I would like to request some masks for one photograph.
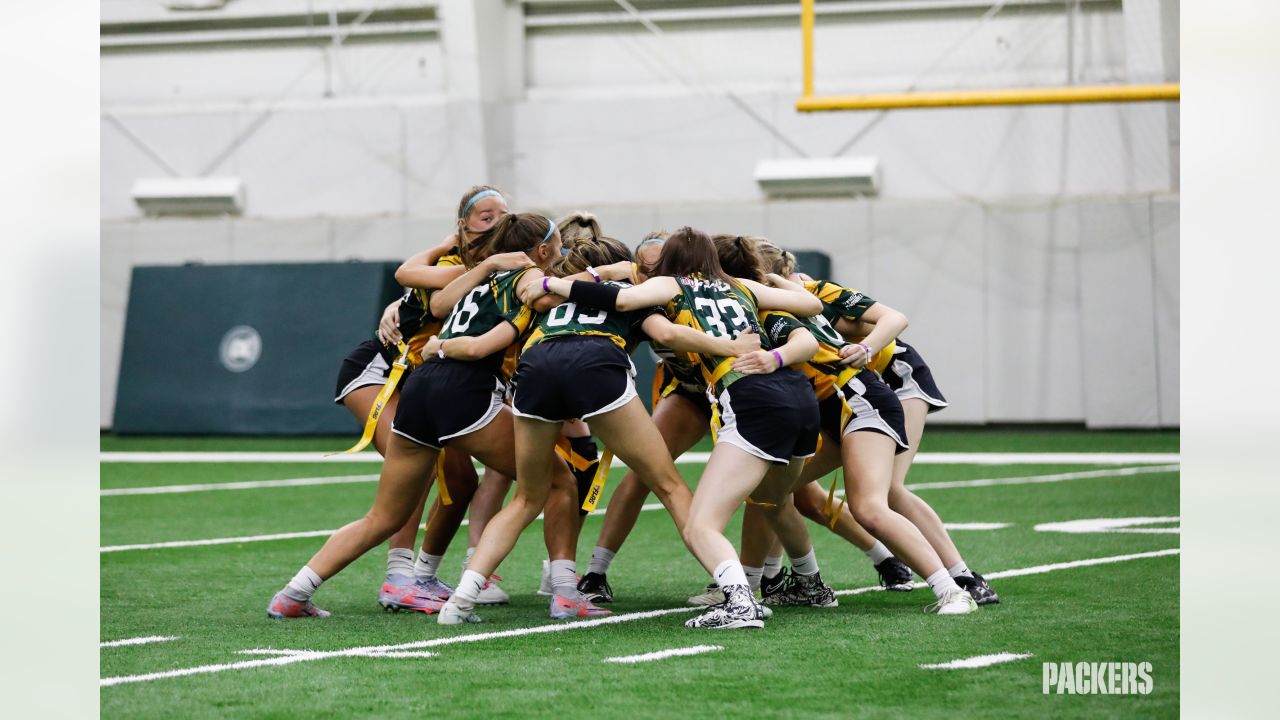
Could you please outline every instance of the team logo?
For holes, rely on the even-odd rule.
[[[246,371],[252,368],[260,358],[262,347],[262,341],[258,332],[252,327],[245,325],[232,327],[222,338],[219,349],[219,358],[222,365],[229,371],[237,373]]]

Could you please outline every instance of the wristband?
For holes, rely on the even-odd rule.
[[[568,299],[580,305],[607,310],[616,310],[620,288],[615,285],[607,285],[586,281],[572,281]]]
[[[544,276],[542,282],[542,288],[545,294],[550,294],[550,292],[548,284],[549,280],[549,276]]]
[[[774,350],[770,352],[772,352],[773,356],[777,359],[778,363],[778,369],[782,368],[784,365],[784,361],[779,351],[778,350]]]
[[[595,268],[591,266],[587,266],[586,271],[593,277],[595,282],[598,283],[602,282],[602,278]]]
[[[870,364],[872,360],[873,354],[869,345],[864,342],[859,342],[858,345],[863,348],[867,358],[867,365],[871,365]]]
[[[437,352],[437,356],[441,359],[445,359],[446,357],[444,347],[444,341],[442,340],[438,348]]]

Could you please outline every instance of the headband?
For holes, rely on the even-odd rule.
[[[653,236],[655,237],[650,237],[643,240],[637,245],[636,249],[637,253],[641,249],[651,244],[658,243],[664,243],[667,241],[661,237]]]
[[[477,193],[466,203],[460,216],[461,219],[466,218],[474,204],[481,199],[488,197],[502,197],[501,193],[492,189],[486,189]]]
[[[549,223],[550,226],[546,234],[542,240],[537,244],[540,245],[549,241],[549,240],[556,229],[556,223],[549,218],[545,218]]]

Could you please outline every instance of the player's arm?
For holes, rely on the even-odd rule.
[[[377,335],[379,339],[383,344],[387,345],[401,342],[403,338],[399,328],[399,319],[398,310],[404,298],[398,298],[386,307],[380,320]]]
[[[781,368],[809,360],[818,352],[820,346],[816,338],[806,329],[797,325],[791,326],[785,343],[774,350],[760,350],[738,357],[733,364],[733,370],[747,374],[769,374]]]
[[[548,291],[584,306],[611,310],[628,311],[663,305],[680,292],[674,277],[655,277],[633,287],[621,288],[616,286],[583,281],[571,281],[567,278],[548,278],[545,284]]]
[[[465,361],[474,361],[502,351],[512,343],[517,337],[516,329],[511,323],[503,322],[479,336],[456,337],[442,340],[436,335],[429,338],[423,350],[423,357],[437,356],[442,348],[445,357]]]
[[[763,310],[779,310],[803,317],[810,317],[821,313],[823,308],[821,301],[798,284],[781,278],[772,274],[771,278],[781,282],[780,287],[772,287],[750,280],[742,280],[743,284],[756,296],[759,306]]]
[[[726,337],[715,336],[684,326],[673,323],[663,315],[655,313],[645,318],[640,327],[651,340],[677,351],[723,357],[736,357],[758,350],[760,346],[760,336],[748,330],[740,334],[737,339],[731,340]]]
[[[517,287],[517,296],[527,305],[537,312],[545,312],[565,301],[566,297],[555,294],[548,289],[544,290],[542,281],[545,276],[542,272],[529,271],[521,280]],[[595,273],[587,270],[559,279],[568,281],[601,282],[612,280],[631,280],[631,263],[623,262],[592,269]]]
[[[397,282],[406,287],[425,289],[442,288],[464,271],[454,269],[454,266],[436,267],[437,263],[457,245],[457,235],[450,235],[439,245],[415,254],[400,265],[395,274]]]
[[[433,294],[429,304],[430,313],[437,318],[445,318],[452,307],[474,288],[487,280],[489,276],[496,272],[532,266],[532,260],[523,252],[517,251],[492,255],[471,269],[466,271]]]
[[[880,302],[875,302],[864,311],[856,325],[842,318],[836,325],[838,331],[843,335],[851,326],[855,328],[870,327],[872,331],[858,339],[853,340],[854,344],[841,349],[842,363],[863,367],[881,350],[896,339],[908,327],[909,321],[906,315]]]

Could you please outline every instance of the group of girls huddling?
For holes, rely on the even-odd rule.
[[[360,556],[389,539],[387,574],[378,597],[384,608],[435,613],[440,624],[479,622],[475,606],[508,602],[494,571],[541,512],[547,553],[540,592],[550,596],[550,616],[557,619],[606,615],[614,597],[607,571],[652,491],[670,515],[685,545],[712,577],[704,591],[688,599],[705,610],[684,624],[693,628],[762,627],[773,606],[836,607],[836,595],[821,577],[805,517],[865,551],[888,591],[911,591],[913,571],[926,581],[937,599],[927,609],[941,615],[967,614],[999,599],[982,577],[967,567],[935,511],[903,485],[929,413],[947,406],[921,356],[897,336],[908,326],[905,315],[854,290],[796,273],[795,257],[764,238],[708,234],[692,228],[650,233],[634,249],[603,234],[593,216],[576,212],[557,223],[539,214],[512,214],[498,189],[477,185],[460,199],[456,231],[445,242],[406,261],[395,276],[409,291],[385,311],[376,339],[363,343],[343,361],[336,399],[364,422],[384,460],[373,506],[364,516],[338,530],[268,604],[270,618],[328,616],[310,601],[319,586]],[[629,469],[613,493],[588,571],[579,578],[575,558],[582,518],[593,507],[613,455]],[[638,396],[629,353],[646,340],[659,358],[651,416]],[[460,581],[454,588],[438,578],[443,556],[470,505],[469,545]],[[710,431],[715,445],[693,492],[673,464]],[[412,550],[431,483],[439,487],[420,552]],[[839,502],[816,481],[842,467],[846,500]],[[745,503],[740,549],[723,534],[733,514]],[[502,505],[514,478],[515,496]],[[480,482],[473,461],[486,468]]]

